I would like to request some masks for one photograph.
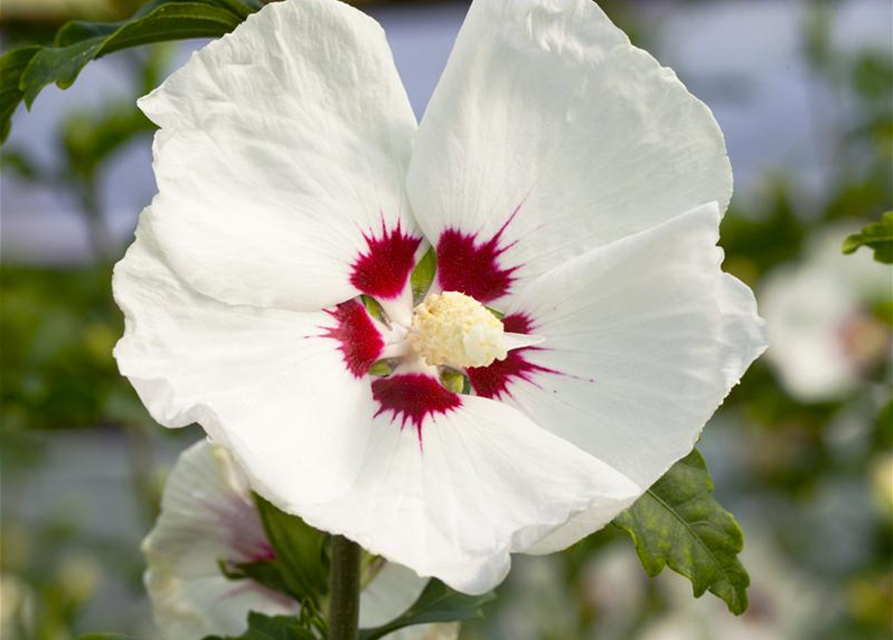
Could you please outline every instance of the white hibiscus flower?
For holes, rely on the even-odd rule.
[[[219,563],[244,563],[274,558],[274,553],[265,535],[245,477],[224,448],[202,440],[180,455],[166,485],[159,519],[142,546],[149,566],[145,576],[156,620],[165,640],[193,640],[209,635],[238,635],[245,631],[248,612],[254,611],[270,615],[293,615],[298,613],[298,605],[289,598],[249,580],[231,580],[222,573]],[[419,596],[427,581],[404,567],[387,563],[361,593],[361,626],[379,626],[402,614]],[[386,636],[390,640],[456,640],[459,624],[415,625]]]
[[[371,551],[470,594],[488,591],[508,573],[511,552],[544,553],[562,549],[605,525],[691,449],[706,421],[766,344],[751,290],[722,271],[717,226],[731,195],[731,171],[720,131],[708,108],[689,94],[676,76],[630,42],[590,0],[475,0],[424,119],[418,127],[379,25],[360,12],[334,0],[290,0],[266,6],[230,35],[208,45],[139,105],[161,127],[154,148],[158,194],[140,220],[136,241],[115,271],[114,290],[128,324],[115,356],[155,419],[172,428],[196,422],[235,455],[257,492],[318,528],[347,536]],[[408,276],[430,244],[437,256],[437,274],[425,300],[413,300]],[[438,379],[466,375],[469,393],[457,393]],[[360,294],[380,303],[381,319],[367,313]],[[498,323],[483,305],[502,313]]]
[[[792,396],[807,402],[836,400],[855,390],[865,379],[865,372],[890,353],[891,330],[872,314],[871,305],[891,300],[891,268],[874,261],[869,250],[845,256],[841,251],[843,240],[858,228],[834,227],[821,231],[808,245],[803,262],[783,265],[769,274],[760,290],[761,306],[772,327],[771,347],[767,353],[768,362],[776,369],[783,385]]]

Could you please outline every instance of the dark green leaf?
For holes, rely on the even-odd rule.
[[[275,561],[289,592],[302,601],[308,599],[318,604],[320,599],[328,590],[328,560],[326,553],[327,535],[307,525],[300,517],[284,513],[259,495],[255,494],[255,501],[268,539],[275,552]]]
[[[870,224],[863,228],[861,232],[851,235],[844,241],[842,249],[844,254],[852,254],[864,245],[874,250],[874,259],[885,264],[893,264],[893,211],[889,211],[884,214],[879,222]]]
[[[29,108],[40,91],[47,85],[54,82],[62,89],[71,86],[84,66],[93,59],[119,50],[151,43],[202,37],[217,37],[231,32],[242,20],[226,9],[199,2],[165,3],[144,15],[122,23],[112,32],[98,25],[94,30],[100,34],[63,47],[47,47],[40,50],[33,58],[21,77],[19,85],[24,94],[25,105]],[[83,23],[76,34],[81,36],[90,31]],[[59,41],[68,41],[74,38],[70,32]]]
[[[746,610],[749,576],[737,557],[743,547],[743,536],[735,518],[712,497],[713,484],[701,455],[695,450],[678,462],[631,507],[613,522],[630,534],[646,572],[654,578],[667,566],[691,580],[695,597],[700,597],[707,589],[725,601],[731,613],[740,614]]]
[[[251,611],[248,616],[248,629],[242,634],[238,636],[207,636],[202,640],[317,640],[317,636],[301,626],[300,622],[295,617],[287,616],[268,616]]]
[[[144,6],[128,20],[114,23],[95,23],[76,21],[65,24],[57,34],[53,47],[30,46],[12,50],[0,57],[0,142],[4,141],[8,133],[10,120],[20,101],[24,100],[28,109],[42,89],[52,82],[63,89],[72,85],[85,65],[92,60],[116,51],[152,43],[194,38],[213,38],[229,33],[251,13],[259,8],[255,1],[231,0],[156,0]]]
[[[417,599],[405,613],[385,625],[374,628],[361,629],[358,640],[377,640],[392,632],[405,627],[421,624],[467,620],[483,616],[482,607],[496,597],[492,592],[477,596],[470,596],[454,591],[439,581],[432,579]]]
[[[231,580],[242,580],[249,579],[274,591],[292,596],[297,598],[297,595],[292,593],[290,588],[284,577],[279,562],[265,560],[243,563],[232,564],[220,559],[217,564],[224,576]]]
[[[435,250],[431,247],[424,255],[412,271],[410,278],[411,289],[414,301],[420,302],[430,287],[435,275],[437,263]]]
[[[11,117],[23,97],[23,93],[19,88],[19,82],[24,71],[33,58],[42,47],[33,45],[11,50],[0,58],[0,143],[5,141],[9,133]]]
[[[54,81],[61,88],[67,88],[73,83],[80,71],[88,62],[96,57],[106,37],[100,36],[79,42],[64,48],[46,47],[36,53],[20,79],[19,86],[23,93],[26,106],[29,110],[38,93],[48,84]]]

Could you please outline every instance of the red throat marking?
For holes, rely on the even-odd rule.
[[[415,254],[421,242],[421,238],[404,233],[399,222],[393,230],[388,230],[382,218],[380,234],[362,234],[367,244],[367,251],[359,255],[352,265],[351,284],[365,294],[384,299],[393,299],[401,294],[415,262]]]
[[[544,373],[561,374],[558,371],[540,366],[530,362],[525,357],[525,353],[538,350],[538,347],[527,347],[510,351],[504,360],[496,360],[490,366],[466,369],[469,381],[478,396],[491,399],[500,399],[506,395],[512,395],[508,390],[509,384],[516,380],[523,380],[532,383],[532,373]],[[509,314],[501,319],[506,332],[522,334],[532,334],[533,326],[532,320],[526,314]]]
[[[361,378],[365,375],[384,350],[384,342],[379,332],[374,325],[368,313],[361,303],[355,300],[351,300],[340,304],[335,308],[324,311],[338,322],[335,327],[322,327],[326,330],[322,337],[331,338],[340,342],[339,350],[342,352],[345,365],[354,377]]]
[[[509,290],[515,279],[514,273],[519,267],[499,268],[498,257],[513,245],[501,246],[502,235],[520,209],[520,204],[495,235],[484,243],[477,243],[477,234],[466,233],[454,228],[447,228],[441,233],[437,246],[437,277],[444,291],[458,291],[474,298],[483,304],[504,296]]]
[[[447,413],[462,405],[461,397],[443,387],[437,379],[427,375],[415,373],[411,374],[400,374],[375,380],[372,384],[373,398],[380,404],[375,416],[391,411],[393,421],[399,420],[402,430],[408,422],[413,425],[417,432],[420,444],[422,440],[422,426],[426,417]]]

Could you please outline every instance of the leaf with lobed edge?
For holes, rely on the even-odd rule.
[[[726,602],[730,612],[739,615],[747,609],[748,603],[746,590],[751,580],[737,556],[743,548],[743,534],[733,515],[724,509],[712,496],[713,484],[702,456],[695,450],[678,462],[628,509],[614,520],[614,524],[627,531],[633,541],[642,564],[649,576],[654,577],[666,566],[692,581],[694,596],[699,597],[708,590]]]

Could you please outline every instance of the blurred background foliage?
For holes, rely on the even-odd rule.
[[[862,44],[858,35],[835,37],[835,23],[848,4],[862,2],[890,27],[889,3],[858,0],[755,2],[764,13],[785,5],[796,15],[796,64],[807,71],[810,96],[801,118],[810,120],[810,141],[820,167],[818,179],[800,164],[755,164],[760,174],[738,191],[721,229],[727,269],[754,287],[774,332],[770,352],[753,367],[705,431],[701,447],[716,482],[719,499],[740,518],[747,539],[744,560],[753,580],[750,611],[733,619],[718,601],[691,598],[688,583],[674,574],[647,580],[625,535],[611,527],[559,555],[520,559],[485,620],[464,626],[463,640],[720,640],[733,639],[838,640],[890,638],[893,631],[893,414],[891,407],[891,342],[893,283],[889,266],[871,262],[867,248],[845,257],[838,251],[843,238],[893,208],[893,52],[890,41]],[[201,435],[194,429],[167,431],[154,426],[126,381],[119,376],[110,353],[124,326],[110,291],[111,265],[123,254],[140,206],[133,206],[122,221],[112,215],[107,183],[126,154],[149,148],[152,126],[134,107],[134,100],[158,84],[195,44],[154,46],[114,55],[115,91],[98,92],[87,107],[54,94],[50,149],[15,131],[35,115],[17,113],[10,142],[1,149],[3,227],[15,232],[25,213],[41,241],[67,234],[72,225],[37,224],[51,214],[74,217],[88,242],[76,256],[27,249],[4,233],[2,273],[2,373],[0,426],[2,482],[0,581],[0,635],[5,640],[67,640],[87,631],[106,630],[153,637],[138,544],[154,518],[163,477],[178,452]],[[5,49],[24,42],[49,42],[58,25],[70,18],[114,19],[131,14],[138,0],[4,0],[0,19]],[[601,4],[638,44],[657,51],[700,96],[699,77],[672,61],[679,43],[662,40],[664,25],[675,14],[694,15],[736,2],[614,2]],[[748,79],[733,74],[712,79],[715,98],[736,103],[748,118]],[[362,5],[395,21],[442,19],[408,0],[392,5]],[[143,187],[133,192],[147,204],[152,192],[148,159],[125,166]],[[428,73],[432,85],[442,59]],[[795,62],[780,57],[780,69]],[[736,140],[729,138],[734,163]]]

